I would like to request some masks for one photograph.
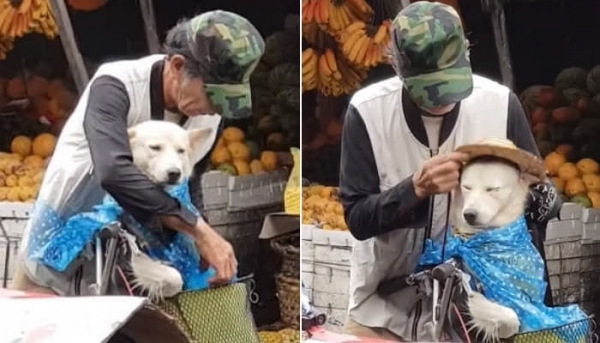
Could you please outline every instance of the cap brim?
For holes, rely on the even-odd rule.
[[[459,66],[455,65],[445,69],[425,74],[404,78],[404,84],[411,98],[419,107],[427,109],[445,106],[459,102],[467,97],[472,93],[473,85],[472,70],[470,66],[463,65]]]
[[[511,162],[518,166],[522,171],[534,177],[534,182],[539,182],[544,181],[546,174],[545,167],[543,161],[536,156],[524,150],[506,147],[483,144],[473,144],[469,145],[465,145],[458,148],[454,151],[465,153],[469,155],[469,160],[479,157],[490,156],[501,158]]]
[[[217,113],[226,118],[235,119],[249,118],[252,114],[251,89],[249,83],[244,83],[240,84],[206,84],[206,93]]]

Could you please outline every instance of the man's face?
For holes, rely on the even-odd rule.
[[[209,99],[206,93],[203,81],[198,78],[191,78],[184,74],[182,74],[180,80],[179,80],[175,98],[177,107],[176,112],[188,116],[193,116],[201,114],[213,114],[214,112]]]
[[[449,105],[431,108],[423,108],[423,110],[430,114],[435,115],[443,115],[448,113],[453,110],[456,105],[455,103],[453,104],[449,104]]]
[[[189,76],[184,69],[184,57],[176,55],[169,59],[168,71],[170,82],[167,83],[169,97],[169,101],[166,101],[166,106],[169,111],[188,116],[193,116],[203,114],[215,114],[211,103],[206,93],[204,84],[201,78]]]

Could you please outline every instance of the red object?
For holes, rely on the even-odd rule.
[[[338,334],[327,331],[319,327],[315,327],[308,331],[310,332],[311,338],[325,342],[330,343],[397,343],[397,342],[379,339],[369,338],[361,338],[346,334]]]
[[[15,290],[0,288],[0,298],[22,299],[25,298],[36,298],[55,297],[55,295],[46,294],[38,293],[25,292],[17,290]]]

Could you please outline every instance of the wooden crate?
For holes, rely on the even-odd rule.
[[[16,264],[16,259],[18,252],[20,242],[32,209],[32,204],[5,202],[0,202],[0,287],[5,287],[9,284],[13,277]]]
[[[354,239],[349,232],[339,231],[329,231],[320,229],[311,225],[303,225],[301,229],[302,243],[301,263],[302,267],[302,279],[308,296],[313,305],[328,316],[327,329],[336,332],[340,332],[345,322],[349,298],[350,270],[350,258]]]
[[[549,223],[547,229],[547,238],[545,245],[547,263],[553,298],[555,305],[570,304],[579,304],[588,314],[600,315],[600,210],[584,209],[579,205],[568,203],[563,206],[560,215],[561,220],[554,220]]]

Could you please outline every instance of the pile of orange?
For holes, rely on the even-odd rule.
[[[568,161],[568,157],[570,146],[563,145],[547,155],[544,160],[546,169],[552,177],[552,181],[557,190],[569,198],[580,196],[588,196],[593,208],[600,209],[600,164],[594,160],[589,158],[583,158],[574,163]]]

